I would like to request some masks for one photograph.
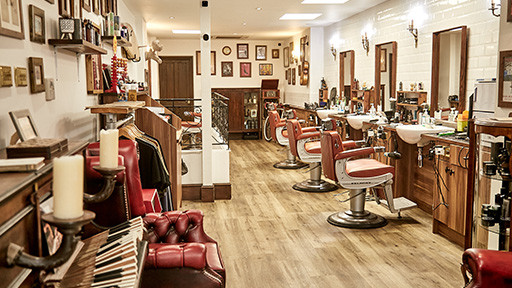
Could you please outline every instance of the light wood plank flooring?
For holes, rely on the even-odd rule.
[[[307,178],[306,170],[299,171],[274,169],[271,164],[285,158],[284,150],[276,144],[253,140],[231,141],[231,164],[232,200],[218,201],[214,203],[184,202],[182,209],[201,209],[205,214],[205,231],[219,242],[227,272],[227,287],[233,288],[266,287],[412,287],[463,287],[459,266],[463,249],[431,231],[431,216],[418,209],[406,211],[403,219],[398,219],[386,209],[373,202],[367,203],[367,209],[383,216],[389,220],[389,224],[383,228],[368,230],[354,230],[335,227],[327,223],[326,219],[331,213],[348,209],[349,204],[336,201],[333,195],[340,191],[321,194],[304,193],[293,190],[292,185]]]

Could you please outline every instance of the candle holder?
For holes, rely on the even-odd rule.
[[[11,242],[8,247],[6,263],[10,266],[16,265],[18,266],[31,269],[48,270],[62,265],[69,259],[75,250],[78,239],[75,235],[81,231],[82,227],[95,218],[95,213],[87,210],[85,210],[83,215],[80,217],[72,219],[61,219],[57,218],[51,213],[46,214],[41,217],[44,221],[56,227],[63,236],[61,244],[57,251],[52,255],[44,257],[39,257],[33,256],[24,252],[24,248]]]
[[[84,203],[90,204],[102,202],[107,199],[111,196],[114,190],[116,181],[116,175],[121,172],[125,170],[125,166],[119,166],[116,168],[106,168],[98,166],[93,166],[93,169],[102,175],[103,179],[103,185],[101,189],[98,193],[94,194],[90,194],[84,193]]]

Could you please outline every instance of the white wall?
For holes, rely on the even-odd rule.
[[[375,44],[397,41],[397,83],[402,81],[405,87],[414,82],[423,82],[430,98],[431,79],[432,37],[433,32],[457,26],[467,25],[469,30],[467,89],[467,98],[472,92],[476,79],[496,77],[497,45],[499,30],[498,18],[492,16],[488,9],[489,1],[479,0],[436,1],[396,0],[391,0],[376,6],[345,20],[326,27],[324,41],[327,48],[331,41],[335,40],[338,51],[355,49],[355,78],[359,79],[361,84],[365,81],[373,87],[374,79]],[[414,48],[414,41],[412,35],[406,30],[408,23],[408,13],[417,6],[421,6],[426,16],[423,24],[419,26],[419,37],[418,48]],[[333,60],[330,52],[326,47],[324,51],[326,81],[331,86],[339,81],[338,74],[339,64]],[[370,52],[368,57],[362,47],[361,40],[361,33],[366,26],[370,26],[374,35],[369,35],[370,41]],[[512,38],[509,31],[508,40]]]
[[[285,79],[285,72],[283,64],[283,50],[286,42],[280,41],[256,40],[219,40],[213,39],[211,44],[212,50],[216,52],[216,74],[211,77],[211,88],[218,88],[249,87],[261,87],[261,79],[279,79],[279,89],[283,90]],[[160,42],[164,47],[163,51],[159,52],[159,56],[194,56],[194,92],[195,98],[200,98],[201,84],[201,76],[196,74],[196,51],[200,51],[200,44],[199,39],[160,39]],[[154,60],[151,64],[152,70],[152,97],[159,99],[159,80],[158,65]],[[249,59],[237,59],[237,43],[249,43]],[[233,77],[222,77],[221,68],[221,61],[233,61]],[[240,78],[240,62],[252,62],[251,78]],[[267,45],[267,60],[255,60],[255,45]],[[259,64],[269,63],[273,64],[273,76],[259,76]],[[229,46],[232,50],[231,54],[227,56],[222,53],[223,46]],[[272,59],[272,49],[279,49],[279,59]],[[279,42],[283,45],[278,46]]]
[[[9,145],[10,137],[16,131],[8,115],[9,111],[24,109],[30,110],[42,137],[46,138],[57,137],[65,137],[71,139],[89,140],[95,137],[96,125],[96,117],[87,112],[83,107],[97,103],[97,96],[87,95],[86,88],[85,65],[84,55],[77,58],[74,53],[58,50],[55,53],[53,47],[47,44],[40,44],[30,41],[29,33],[28,6],[32,4],[44,10],[46,21],[46,39],[58,38],[58,8],[57,1],[53,5],[45,1],[31,0],[22,1],[23,7],[23,16],[25,36],[24,40],[0,36],[0,65],[13,67],[12,71],[14,75],[14,67],[24,67],[28,69],[28,57],[42,57],[44,62],[44,78],[54,78],[56,82],[56,99],[49,102],[45,101],[45,93],[30,94],[30,87],[6,87],[0,88],[0,148]],[[129,22],[136,31],[140,46],[146,38],[145,34],[145,25],[141,15],[131,12],[122,0],[118,0],[118,10],[122,22]],[[136,64],[129,64],[129,72],[130,78],[144,81],[144,60]],[[82,16],[100,24],[100,16],[84,11]],[[102,63],[110,63],[111,53],[102,57]],[[112,48],[108,46],[104,46],[107,50]]]

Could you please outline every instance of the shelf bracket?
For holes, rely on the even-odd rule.
[[[57,83],[59,81],[58,66],[58,64],[57,49],[54,45],[53,50],[54,58],[55,74],[55,78]]]
[[[80,82],[80,54],[78,53],[76,53],[77,65],[77,78],[79,84]]]

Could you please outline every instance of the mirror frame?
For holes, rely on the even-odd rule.
[[[462,113],[466,106],[466,93],[467,59],[468,31],[467,26],[460,26],[438,31],[433,33],[432,60],[431,92],[431,115],[434,116],[434,111],[438,111],[439,87],[439,81],[440,41],[440,34],[446,32],[457,30],[461,29],[461,59],[460,64],[459,87],[459,102],[458,109],[459,113]]]
[[[340,95],[341,97],[341,92],[344,91],[345,72],[344,70],[345,58],[348,53],[351,57],[350,62],[350,81],[351,91],[350,95],[345,95],[345,97],[347,97],[349,101],[352,97],[352,90],[354,90],[355,89],[354,84],[355,74],[354,76],[355,70],[355,51],[353,50],[346,50],[348,51],[343,51],[339,53],[339,87]]]
[[[391,63],[392,70],[391,79],[391,93],[390,97],[394,97],[396,94],[397,65],[397,41],[389,41],[391,42],[380,43],[375,45],[375,86],[374,90],[375,95],[374,100],[375,98],[375,104],[374,102],[375,107],[381,103],[380,94],[381,96],[381,81],[380,62],[381,46],[392,44],[392,51],[393,55]],[[382,107],[383,111],[384,111],[386,107]]]

